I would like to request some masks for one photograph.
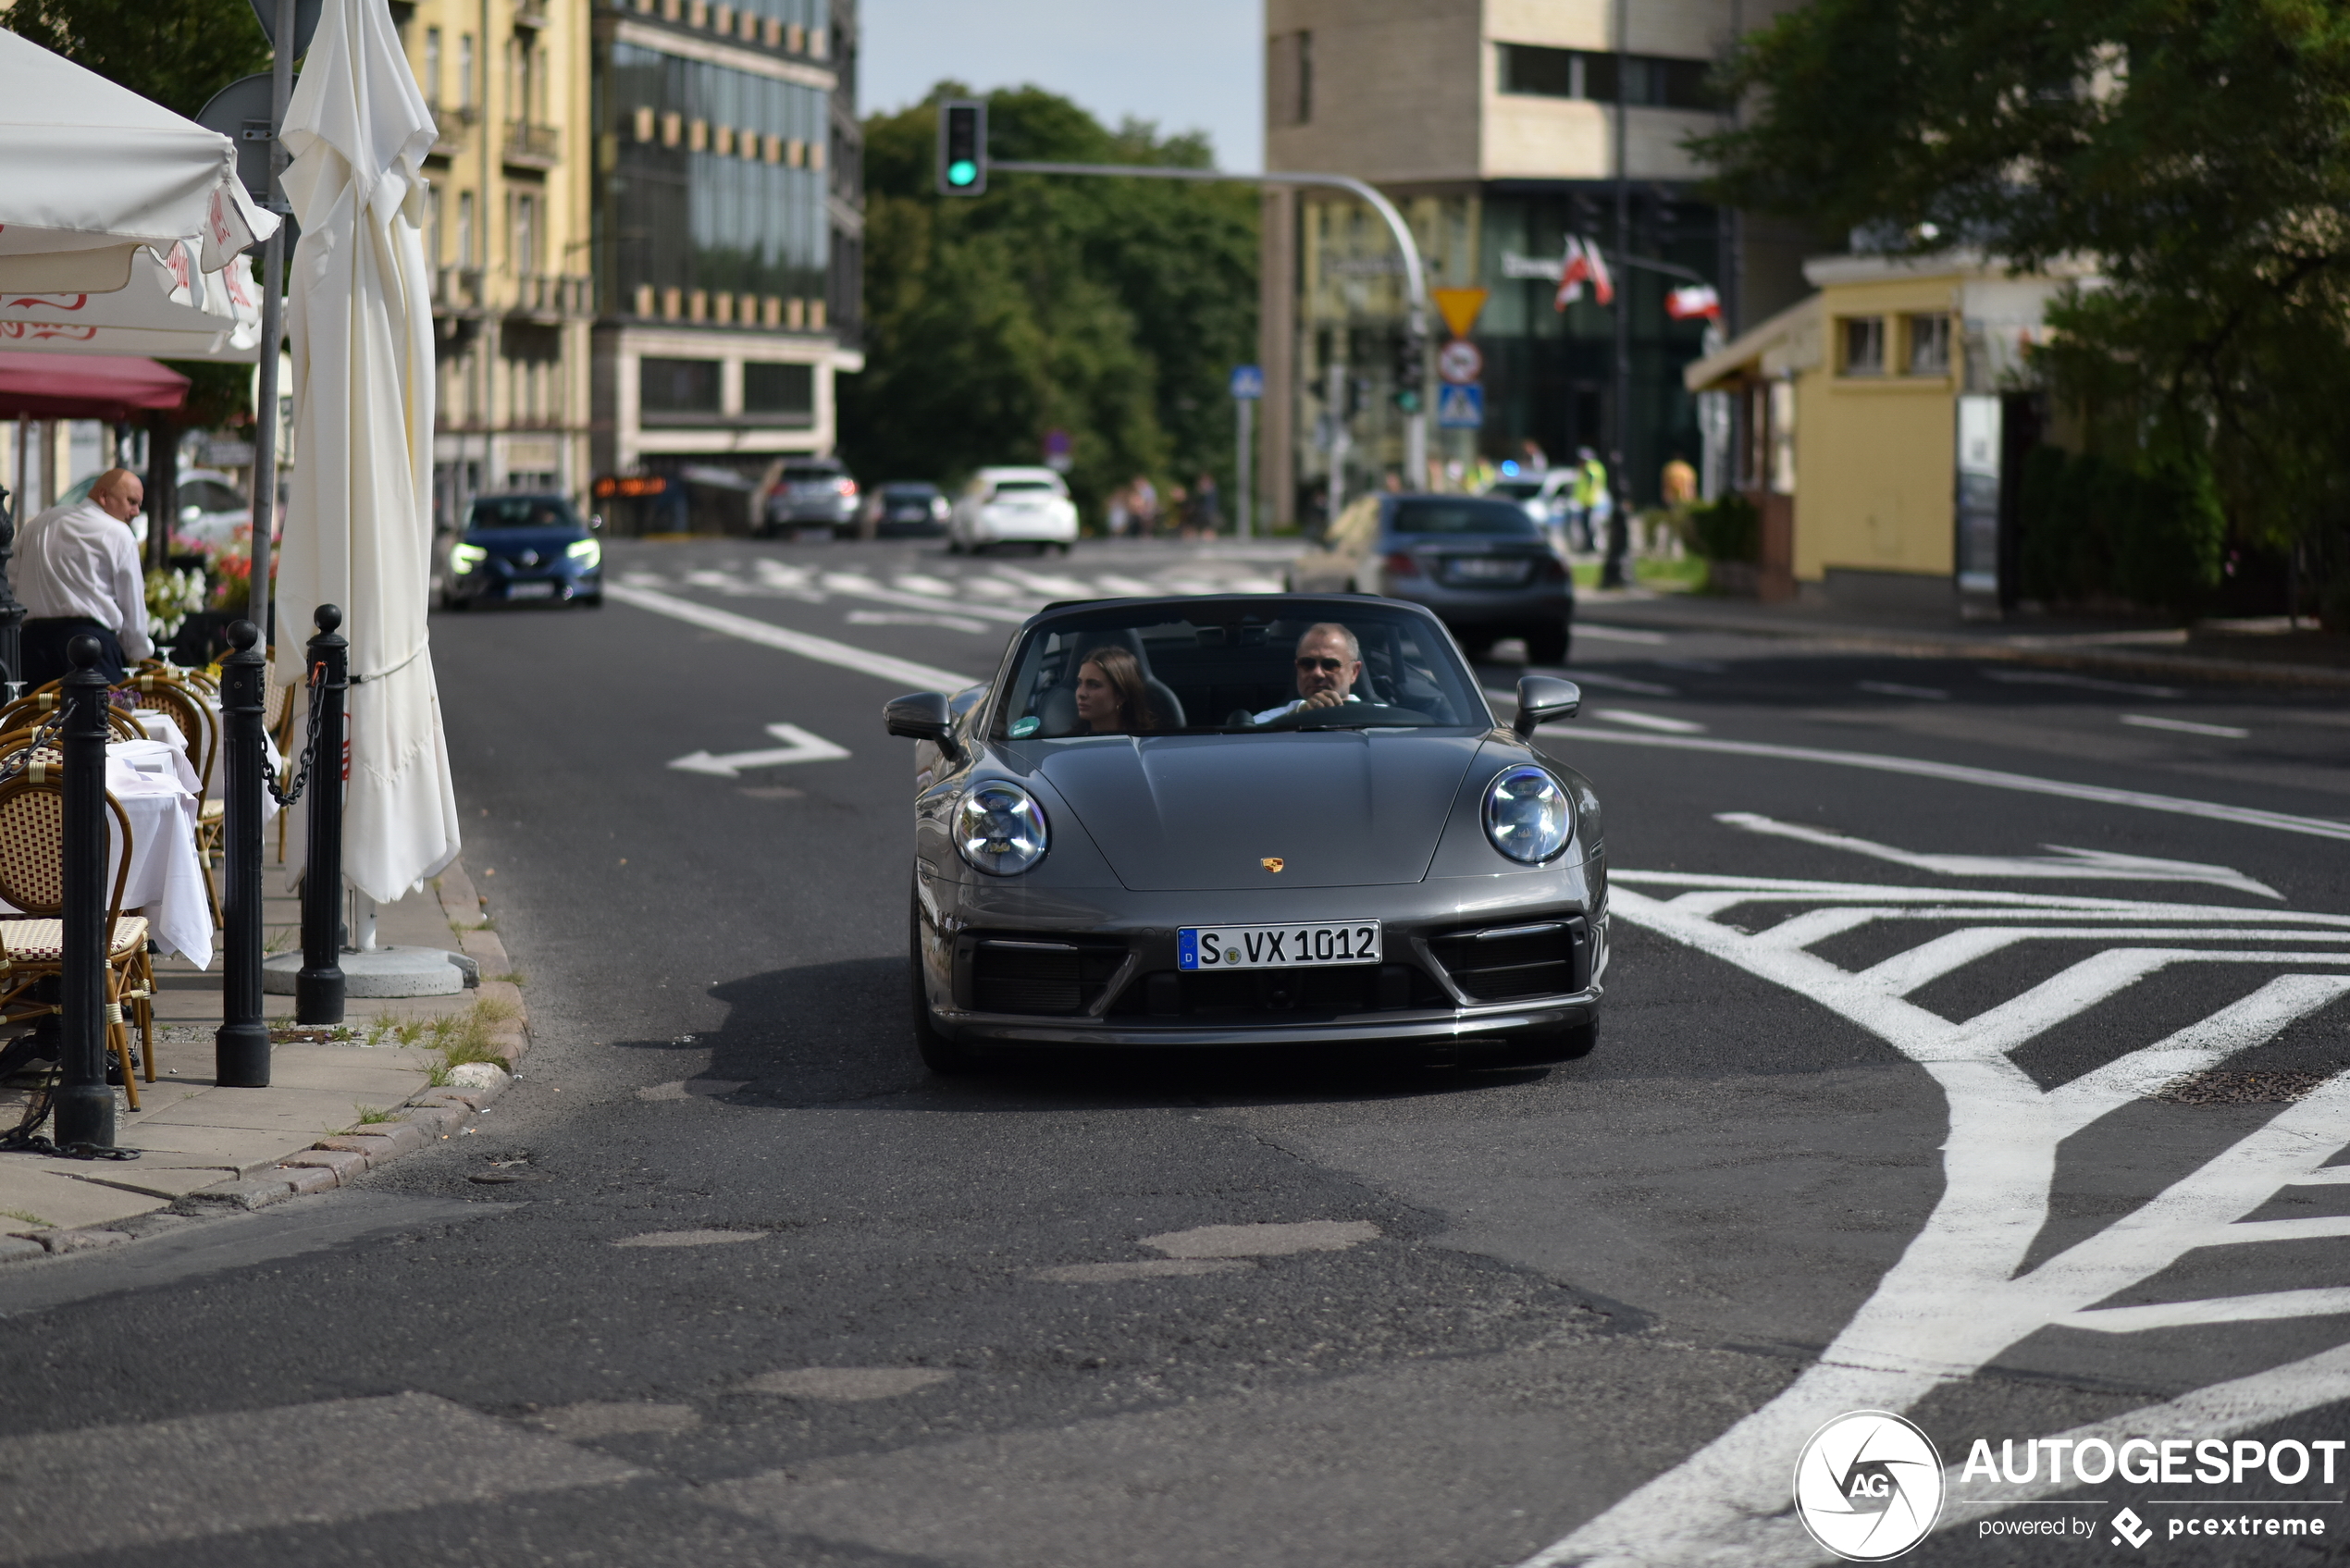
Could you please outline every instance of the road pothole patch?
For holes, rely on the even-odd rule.
[[[914,1367],[803,1367],[766,1373],[751,1379],[743,1386],[748,1391],[801,1399],[847,1402],[899,1397],[951,1379],[955,1374],[949,1370]]]
[[[1032,1278],[1048,1282],[1098,1284],[1153,1278],[1178,1278],[1228,1272],[1254,1266],[1243,1260],[1214,1258],[1161,1258],[1142,1261],[1090,1264],[1050,1267],[1034,1271]]]
[[[654,1102],[676,1102],[699,1098],[720,1098],[746,1086],[747,1080],[719,1080],[698,1079],[667,1082],[638,1089],[636,1093],[638,1099]]]
[[[644,1401],[588,1401],[539,1413],[530,1419],[555,1436],[570,1440],[588,1440],[617,1436],[675,1433],[699,1425],[699,1414],[689,1405]]]
[[[1143,1238],[1142,1244],[1178,1259],[1213,1259],[1289,1255],[1301,1253],[1341,1251],[1378,1238],[1381,1234],[1375,1222],[1323,1220],[1298,1223],[1209,1226]]]
[[[650,1232],[617,1239],[611,1244],[624,1248],[678,1248],[754,1241],[764,1238],[768,1232],[757,1230],[722,1229],[693,1229]]]
[[[2210,1069],[2172,1078],[2149,1093],[2150,1099],[2188,1105],[2295,1103],[2307,1097],[2332,1075],[2327,1073],[2289,1069],[2251,1070]]]

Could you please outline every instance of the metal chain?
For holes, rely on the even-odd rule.
[[[265,752],[262,766],[265,784],[281,807],[291,807],[300,800],[316,760],[317,743],[323,710],[319,698],[325,677],[324,662],[315,662],[312,668],[307,695],[307,732],[298,768],[290,787],[280,788],[277,772]]]
[[[36,727],[24,746],[0,761],[0,784],[12,779],[27,770],[37,752],[46,745],[57,745],[61,752],[61,731],[67,709],[62,706]]]
[[[126,1161],[139,1159],[142,1150],[79,1142],[62,1145],[34,1130],[48,1117],[62,1074],[61,1066],[52,1065],[44,1083],[30,1094],[25,1114],[17,1126],[0,1132],[0,1152],[20,1152],[70,1159]]]

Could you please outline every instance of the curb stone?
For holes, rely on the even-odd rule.
[[[499,998],[513,1008],[513,1018],[489,1031],[490,1044],[506,1061],[509,1076],[492,1085],[428,1086],[405,1101],[386,1122],[366,1124],[366,1130],[318,1139],[313,1146],[185,1195],[169,1208],[112,1223],[103,1228],[60,1229],[33,1238],[0,1236],[0,1264],[118,1244],[171,1229],[228,1211],[249,1211],[348,1183],[366,1171],[446,1139],[511,1088],[520,1059],[528,1048],[528,1019],[520,986],[509,980],[480,977],[509,975],[514,967],[494,930],[473,929],[484,920],[487,901],[479,895],[459,860],[432,882],[443,912],[464,948],[460,967],[469,969],[478,999]]]

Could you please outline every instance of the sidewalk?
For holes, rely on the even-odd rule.
[[[1936,658],[1969,658],[2158,679],[2232,682],[2321,689],[2350,689],[2350,638],[2306,630],[2294,636],[2278,623],[2207,623],[2193,628],[2127,628],[2084,622],[1908,620],[1818,605],[1777,604],[1633,586],[1623,590],[1581,590],[1577,614],[1598,623],[1652,630],[1706,631],[1801,639],[1824,647]]]
[[[466,1062],[515,1063],[526,1046],[520,981],[461,861],[427,888],[379,911],[379,944],[439,947],[467,956],[478,969],[479,983],[454,995],[407,999],[352,998],[340,1029],[295,1029],[292,995],[265,997],[274,1042],[269,1089],[220,1088],[213,1080],[214,1032],[220,1022],[222,986],[219,955],[207,973],[177,957],[156,960],[155,1082],[138,1082],[141,1108],[133,1113],[118,1088],[118,1142],[142,1152],[136,1161],[82,1160],[0,1152],[0,1260],[107,1244],[182,1223],[197,1214],[254,1207],[330,1186],[439,1138],[453,1136],[506,1087],[506,1073]],[[265,936],[271,952],[296,945],[300,907],[273,864],[265,869]],[[24,1089],[0,1087],[0,1128],[16,1124],[27,1098]]]

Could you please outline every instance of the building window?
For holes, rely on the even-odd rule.
[[[814,410],[814,368],[809,364],[746,363],[743,368],[743,411],[746,415],[779,421],[805,423],[812,420]]]
[[[1950,368],[1950,319],[1948,314],[1911,315],[1906,321],[1908,373],[1912,376],[1936,377],[1947,375]]]
[[[1503,43],[1501,49],[1501,92],[1512,94],[1543,96],[1612,103],[1618,97],[1618,57],[1612,53],[1577,51]],[[1624,59],[1625,98],[1633,105],[1702,110],[1718,106],[1708,88],[1709,61],[1635,56]]]
[[[1268,41],[1268,79],[1272,120],[1276,125],[1292,126],[1309,123],[1312,117],[1313,62],[1311,31],[1280,34]]]
[[[647,423],[713,418],[721,413],[721,364],[719,361],[647,357],[639,362],[639,412]]]
[[[456,226],[456,265],[471,268],[476,265],[475,254],[475,193],[470,191],[459,193]]]
[[[444,210],[443,191],[436,184],[428,186],[427,199],[427,230],[425,243],[428,265],[437,268],[443,265],[445,253]]]
[[[1882,316],[1845,317],[1840,323],[1842,374],[1852,377],[1882,376],[1886,369],[1886,322]]]
[[[475,40],[473,34],[461,34],[458,60],[459,88],[459,106],[466,111],[476,108],[475,63]]]
[[[440,105],[442,68],[441,52],[441,30],[436,27],[427,29],[424,52],[423,88],[428,105],[437,110]]]
[[[512,229],[510,244],[513,271],[520,277],[537,273],[538,197],[534,192],[515,192],[512,198]]]

